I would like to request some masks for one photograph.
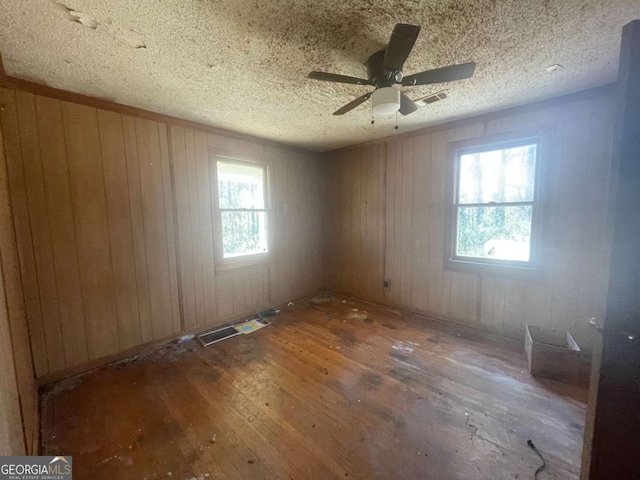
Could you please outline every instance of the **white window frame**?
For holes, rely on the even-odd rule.
[[[476,138],[449,144],[449,153],[447,173],[447,200],[445,216],[445,239],[444,266],[447,270],[482,273],[511,274],[530,276],[539,276],[542,272],[542,260],[544,253],[543,236],[541,232],[543,228],[542,202],[543,192],[543,170],[548,150],[547,145],[548,132],[543,129],[532,129],[526,131]],[[459,166],[461,155],[509,148],[536,144],[536,152],[534,182],[534,195],[531,202],[502,202],[475,204],[459,204]],[[465,207],[483,207],[516,206],[518,205],[532,205],[532,213],[529,261],[522,261],[457,255],[458,215],[459,209]]]
[[[251,159],[235,155],[214,151],[210,153],[211,163],[211,177],[213,200],[213,207],[215,214],[214,243],[217,269],[221,271],[237,268],[248,267],[270,262],[273,258],[273,251],[272,218],[270,183],[270,166],[269,162]],[[218,192],[218,162],[238,164],[261,168],[263,172],[264,209],[237,209],[221,208]],[[267,252],[261,253],[255,253],[225,258],[223,248],[222,211],[242,211],[265,212],[265,219],[267,235]]]

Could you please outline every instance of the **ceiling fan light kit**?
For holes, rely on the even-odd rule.
[[[417,39],[420,30],[419,26],[399,23],[395,25],[388,45],[383,49],[372,54],[365,63],[368,74],[367,79],[331,73],[315,71],[310,72],[308,77],[312,79],[333,82],[374,86],[375,90],[356,98],[333,113],[335,115],[342,115],[352,110],[371,98],[372,102],[372,114],[377,115],[388,115],[398,112],[403,115],[408,115],[418,110],[418,105],[423,106],[446,97],[446,94],[431,101],[423,100],[419,105],[400,90],[400,86],[406,87],[441,83],[469,78],[474,74],[475,66],[473,62],[442,67],[405,76],[403,72],[403,67]]]
[[[396,113],[400,109],[401,103],[401,95],[400,90],[396,87],[390,86],[392,87],[383,87],[375,90],[372,95],[372,110],[374,115],[387,115]]]

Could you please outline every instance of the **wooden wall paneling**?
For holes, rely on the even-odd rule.
[[[428,311],[428,301],[427,294],[428,290],[429,246],[429,229],[430,219],[428,215],[428,198],[430,186],[431,148],[431,137],[426,135],[414,137],[413,165],[412,200],[412,215],[414,228],[413,243],[412,247],[414,252],[414,266],[410,297],[412,307],[422,311]]]
[[[383,281],[386,276],[386,251],[387,253],[385,220],[386,212],[386,203],[387,197],[385,192],[387,179],[387,152],[386,143],[380,143],[377,145],[378,165],[379,172],[377,189],[378,195],[377,215],[378,245],[378,265],[377,288],[378,293],[377,297],[379,301],[383,302],[386,294]]]
[[[216,319],[215,264],[214,253],[214,240],[213,236],[214,228],[213,203],[216,199],[212,196],[216,186],[212,184],[212,180],[216,176],[209,170],[216,167],[211,162],[207,134],[199,131],[194,131],[194,141],[196,164],[197,186],[197,195],[200,231],[200,256],[198,264],[202,267],[203,294],[204,300],[204,316],[198,325],[206,325],[214,323]]]
[[[0,276],[4,289],[0,284],[0,296],[4,296],[10,337],[6,336],[5,341],[10,338],[13,357],[10,361],[4,356],[2,364],[6,373],[11,373],[11,361],[15,366],[15,375],[25,441],[26,454],[34,454],[38,447],[39,424],[38,419],[38,399],[29,333],[28,322],[26,315],[14,225],[10,198],[6,158],[4,149],[3,132],[0,127]],[[0,402],[8,424],[19,420],[14,416],[12,407],[6,402],[11,400],[6,396]],[[10,396],[12,383],[2,379],[0,389],[7,389]],[[10,349],[5,346],[3,348],[6,356]],[[4,316],[4,310],[0,309],[0,317]],[[5,444],[9,445],[12,440],[5,440]],[[10,432],[12,428],[8,427],[5,431]]]
[[[285,226],[288,217],[286,209],[287,205],[281,193],[284,186],[282,176],[287,169],[275,167],[270,170],[271,192],[271,220],[273,224],[279,226],[271,231],[271,238],[277,248],[274,253],[276,261],[269,263],[268,268],[269,302],[272,304],[282,304],[288,302],[286,284],[284,280],[285,272],[283,264],[288,255],[287,251],[283,248],[285,240],[288,236]],[[275,158],[278,154],[271,148],[267,148],[265,154],[269,158]]]
[[[367,264],[371,260],[368,256],[367,245],[368,236],[367,225],[367,203],[368,171],[371,163],[370,146],[362,149],[361,153],[358,158],[356,166],[361,182],[358,182],[354,198],[355,204],[355,213],[357,221],[356,228],[357,232],[356,239],[357,251],[358,249],[356,267],[353,272],[353,276],[359,287],[359,296],[369,296],[367,280]]]
[[[227,274],[231,281],[232,289],[233,313],[233,317],[251,312],[247,305],[247,296],[246,277],[247,273],[245,269]],[[251,269],[255,271],[255,267]]]
[[[116,308],[120,349],[128,349],[143,342],[139,317],[138,293],[137,291],[133,232],[131,220],[128,181],[122,118],[120,114],[98,109],[98,121],[101,147],[109,231],[109,241],[111,248]],[[68,262],[70,257],[64,256],[63,263]]]
[[[382,262],[384,250],[384,244],[380,234],[383,211],[383,206],[384,192],[382,191],[383,185],[381,180],[384,174],[384,162],[383,151],[378,143],[372,146],[372,161],[368,171],[367,200],[367,210],[368,240],[368,255],[371,260],[368,264],[367,275],[368,286],[371,298],[378,300],[383,298],[383,285],[382,281],[384,274],[382,267]]]
[[[358,259],[357,270],[358,281],[361,287],[362,295],[372,298],[371,283],[367,277],[371,266],[376,264],[374,254],[370,249],[371,237],[369,212],[368,210],[369,178],[374,168],[374,163],[372,157],[372,146],[368,146],[363,149],[362,154],[360,158],[358,167],[362,181],[359,191],[359,195],[357,201],[359,226],[358,227],[359,234],[358,235],[359,250],[360,254]]]
[[[87,361],[89,357],[86,337],[76,234],[74,225],[64,127],[61,101],[43,97],[35,97],[44,188],[47,206],[46,212],[49,220],[51,245],[55,270],[55,282],[59,300],[59,311],[67,366],[80,364]]]
[[[285,235],[282,241],[283,256],[281,257],[281,261],[284,266],[285,273],[284,284],[290,286],[287,290],[287,295],[291,300],[294,296],[294,291],[298,290],[298,286],[294,286],[298,275],[298,261],[296,249],[295,228],[295,223],[299,214],[299,198],[297,194],[300,185],[296,183],[297,176],[295,170],[296,166],[296,162],[290,158],[286,158],[275,167],[275,170],[280,169],[282,173],[280,177],[283,183],[280,186],[281,192],[280,194],[286,205],[286,215],[281,218],[282,224],[277,228],[281,228]]]
[[[99,130],[96,109],[64,102],[62,105],[70,183],[71,197],[77,241],[83,304],[84,306],[87,346],[90,358],[99,358],[119,351],[118,319],[115,304],[113,269],[109,239],[109,228]]]
[[[510,336],[524,338],[525,329],[524,328],[522,304],[523,299],[524,281],[516,281],[505,282],[504,289],[504,316],[501,331]]]
[[[361,236],[362,254],[360,266],[360,281],[365,292],[368,298],[375,298],[375,282],[380,278],[370,278],[376,273],[377,257],[379,252],[375,250],[377,237],[374,226],[376,215],[373,197],[376,195],[374,178],[377,174],[376,170],[375,145],[369,145],[364,150],[364,154],[362,160],[362,171],[363,187],[361,193]]]
[[[319,205],[323,205],[325,177],[316,156],[306,155],[304,159],[304,164],[300,171],[306,185],[306,189],[303,214],[303,234],[300,245],[300,253],[306,266],[304,283],[305,287],[305,294],[322,288],[322,278],[323,264],[321,260],[322,240],[322,233],[321,217],[316,210]]]
[[[26,311],[35,369],[37,376],[45,374],[49,371],[45,334],[40,303],[40,293],[37,286],[37,278],[28,208],[28,204],[22,163],[15,91],[0,88],[0,117],[2,124],[5,157],[7,164],[7,175],[9,186],[20,269]]]
[[[520,327],[523,333],[526,324],[537,325],[549,324],[551,300],[551,292],[547,281],[541,280],[536,281],[526,282],[522,282],[522,298],[520,315],[522,320]]]
[[[397,142],[391,141],[384,142],[386,149],[386,188],[384,193],[386,197],[384,214],[385,218],[385,277],[390,281],[390,285],[385,292],[385,297],[389,303],[394,304],[397,302],[397,293],[399,289],[400,282],[397,274],[398,258],[398,251],[396,239],[399,234],[398,231],[399,226],[396,215],[398,200],[398,181],[399,170],[397,165],[399,161],[399,156],[397,146]]]
[[[413,264],[415,260],[412,250],[413,240],[412,197],[413,165],[413,138],[409,138],[402,141],[401,166],[402,179],[401,184],[401,208],[400,212],[401,222],[400,250],[401,254],[400,269],[400,293],[399,300],[401,304],[411,306],[411,283]]]
[[[353,190],[350,184],[352,182],[353,162],[348,158],[344,156],[341,160],[343,175],[342,179],[344,193],[339,211],[344,213],[338,215],[342,220],[341,226],[336,233],[340,241],[337,247],[340,252],[339,259],[342,269],[340,273],[339,280],[341,286],[343,290],[350,288],[350,282],[349,275],[353,267],[352,249],[351,247],[353,240],[352,201]]]
[[[327,187],[327,191],[330,201],[329,205],[333,205],[333,208],[329,208],[325,210],[326,222],[324,229],[324,235],[326,248],[329,253],[329,257],[325,257],[325,263],[331,267],[325,269],[325,276],[328,280],[323,287],[327,288],[334,285],[339,289],[342,285],[341,281],[345,268],[342,256],[345,250],[339,247],[343,240],[344,230],[341,228],[346,222],[345,216],[336,213],[344,208],[346,192],[349,191],[345,188],[345,166],[340,157],[334,158],[327,155],[324,160],[327,164],[326,168],[328,173]]]
[[[427,311],[435,315],[446,315],[444,307],[443,294],[443,277],[444,245],[443,241],[444,231],[445,167],[444,159],[446,155],[446,132],[435,132],[431,137],[431,152],[430,157],[431,161],[429,195],[428,199],[429,203],[428,214],[430,228],[429,233],[430,237],[428,243],[429,269],[428,274]]]
[[[173,313],[174,305],[171,284],[169,260],[170,255],[167,234],[168,229],[165,206],[165,201],[171,201],[165,198],[162,169],[162,158],[159,127],[157,122],[136,118],[135,124],[138,148],[138,159],[140,171],[140,180],[145,237],[145,247],[147,262],[149,289],[152,317],[153,338],[158,339],[170,336],[174,331]]]
[[[330,171],[335,168],[333,175],[334,181],[329,183],[328,190],[331,196],[335,198],[336,209],[329,212],[329,224],[332,229],[324,234],[329,237],[332,245],[331,250],[332,255],[328,263],[335,268],[331,268],[328,277],[333,280],[329,285],[339,291],[344,291],[345,284],[344,277],[346,271],[346,267],[344,259],[347,253],[345,244],[346,238],[347,215],[340,213],[345,211],[347,207],[347,195],[351,192],[347,185],[347,165],[340,155],[336,159],[331,159],[332,165],[328,167]]]
[[[205,325],[206,323],[204,272],[201,260],[202,256],[202,235],[200,221],[198,189],[197,162],[194,131],[190,129],[185,129],[187,172],[189,200],[189,214],[191,225],[191,253],[193,257],[193,270],[195,289],[195,300],[197,325]]]
[[[145,241],[146,237],[143,213],[140,173],[138,154],[138,144],[135,118],[122,115],[122,123],[123,129],[129,196],[135,271],[138,302],[138,317],[142,344],[154,340],[153,331],[151,302],[147,264],[146,247]]]
[[[572,328],[579,337],[581,344],[589,348],[593,345],[595,333],[588,324],[588,320],[594,317],[598,319],[604,318],[606,307],[606,294],[608,283],[609,262],[607,257],[601,254],[601,245],[608,243],[605,228],[608,211],[606,207],[611,171],[610,164],[599,159],[610,157],[613,134],[613,126],[609,119],[614,116],[614,104],[595,98],[592,109],[608,111],[609,115],[591,115],[588,135],[589,143],[589,150],[586,162],[586,187],[581,193],[583,207],[593,214],[583,217],[580,249],[581,255],[579,277],[583,280],[578,283],[578,298],[576,314]]]
[[[335,240],[327,248],[333,263],[339,262],[344,275],[328,274],[329,288],[341,292],[361,295],[366,299],[412,308],[443,318],[468,323],[475,323],[493,331],[521,339],[526,322],[571,329],[587,346],[591,342],[580,318],[604,308],[606,281],[599,272],[606,268],[607,239],[602,234],[606,227],[605,206],[609,180],[607,176],[610,138],[611,95],[547,105],[543,108],[508,112],[501,116],[493,115],[446,129],[436,129],[413,135],[403,136],[329,153],[329,178],[333,180],[331,168],[341,176],[337,186],[347,197],[345,202],[328,203],[330,225],[339,225]],[[527,279],[446,271],[443,266],[444,218],[447,144],[456,140],[513,131],[532,126],[554,126],[552,158],[548,159],[548,177],[542,180],[549,186],[546,238],[553,245],[546,257],[548,270],[541,278]],[[373,145],[386,145],[386,182],[379,195],[383,202],[384,251],[380,249],[382,259],[371,257],[369,253],[376,240],[371,238],[362,240],[361,235],[371,235],[375,218],[370,189],[364,197],[360,192],[371,185],[371,170],[363,171],[357,160],[363,155],[369,155]],[[391,278],[391,288],[377,296],[373,261],[382,261],[384,266],[377,278]],[[366,268],[368,276],[364,287],[351,273]],[[428,223],[422,225],[419,205],[424,202]],[[428,187],[424,193],[418,190],[425,183]],[[590,188],[595,190],[586,195],[580,193]],[[357,249],[367,254],[359,258]],[[589,134],[597,129],[601,136]],[[365,225],[361,223],[361,215],[365,216]]]
[[[0,371],[0,455],[26,455],[26,447],[21,416],[13,348],[11,341],[12,336],[9,325],[9,317],[5,293],[5,287],[0,264],[0,359],[2,367]]]
[[[60,369],[65,368],[66,364],[59,309],[49,223],[47,216],[47,207],[42,169],[34,96],[23,92],[17,92],[16,95],[22,163],[24,174],[32,236],[37,278],[37,284],[40,294],[40,299],[44,331],[46,336],[47,355],[50,369]]]
[[[4,139],[11,197],[25,304],[38,377],[53,378],[114,356],[121,352],[189,330],[241,317],[273,304],[273,281],[278,278],[278,296],[282,302],[314,292],[322,283],[320,200],[324,178],[318,155],[262,143],[235,139],[175,126],[168,131],[165,124],[21,92],[2,90],[2,128],[12,133]],[[269,160],[276,183],[282,212],[275,212],[274,261],[268,264],[216,274],[214,251],[215,231],[213,187],[209,151],[210,146],[231,150],[240,156]],[[378,229],[376,220],[361,211],[362,242],[370,242],[364,233]],[[378,172],[374,169],[371,179],[377,179]]]
[[[172,150],[172,156],[174,164],[174,184],[177,213],[177,237],[179,248],[178,253],[180,260],[180,267],[178,275],[182,291],[182,316],[185,330],[191,330],[198,326],[196,311],[194,264],[194,258],[192,246],[192,231],[188,182],[187,159],[185,132],[185,128],[178,126],[171,126],[170,130]]]
[[[560,223],[555,228],[557,232],[555,259],[551,280],[552,290],[551,323],[568,327],[574,325],[578,297],[578,287],[577,276],[580,264],[581,216],[578,212],[584,208],[580,192],[585,188],[586,172],[583,159],[588,158],[589,146],[585,140],[589,133],[588,127],[591,114],[591,101],[577,103],[563,112],[563,121],[559,126],[558,150],[562,155],[556,158],[553,195],[555,216],[553,220]]]
[[[300,238],[300,254],[302,258],[301,262],[305,265],[304,288],[303,295],[322,289],[323,263],[320,258],[323,246],[323,238],[322,219],[317,210],[319,206],[323,205],[322,210],[324,210],[323,198],[325,200],[324,189],[326,178],[316,155],[308,154],[303,157],[303,162],[300,169],[302,190],[304,197],[302,216],[302,234]]]
[[[177,268],[177,249],[174,216],[174,203],[172,189],[171,166],[169,146],[169,135],[166,124],[162,123],[158,123],[158,130],[160,146],[160,156],[162,168],[162,183],[164,190],[164,213],[166,221],[166,232],[168,256],[170,286],[171,296],[171,309],[173,328],[173,334],[182,330]]]
[[[362,163],[363,149],[359,149],[349,161],[349,166],[351,170],[350,178],[358,178],[358,181],[352,183],[350,191],[351,193],[348,203],[351,217],[351,225],[350,234],[347,238],[350,246],[349,250],[350,254],[349,262],[351,266],[346,273],[346,277],[351,293],[357,296],[363,296],[361,278],[360,266],[362,253],[361,244],[362,233],[361,228],[361,199],[362,181],[361,177],[362,173]]]

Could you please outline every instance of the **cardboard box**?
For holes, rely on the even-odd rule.
[[[579,379],[581,361],[580,354],[580,348],[572,336],[568,331],[554,328],[526,325],[525,342],[525,349],[528,361],[529,371],[532,375],[556,380],[568,383],[577,383]]]

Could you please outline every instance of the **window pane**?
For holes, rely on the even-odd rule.
[[[456,256],[506,260],[529,261],[530,257],[532,206],[498,207],[458,207],[458,235],[456,249]]]
[[[263,253],[267,252],[266,212],[262,211],[251,212],[247,211],[221,211],[222,227],[223,257],[226,258]]]
[[[459,204],[502,202],[533,202],[535,172],[536,150],[536,144],[461,155],[459,161]]]
[[[222,209],[230,208],[235,209],[265,209],[264,192],[264,170],[262,167],[230,162],[218,161],[217,166],[218,189],[219,205]]]

